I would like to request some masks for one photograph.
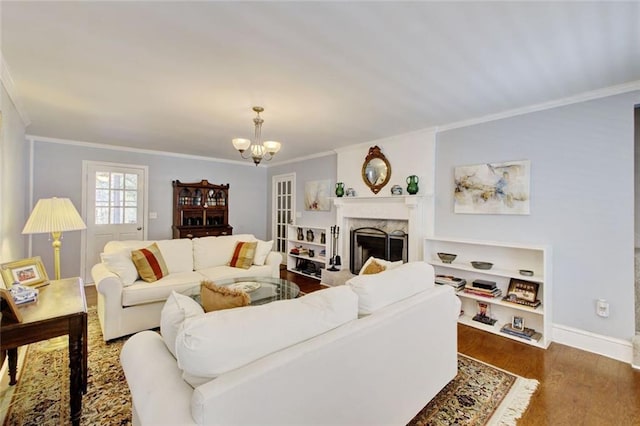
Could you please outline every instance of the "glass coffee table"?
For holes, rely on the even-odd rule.
[[[251,305],[260,305],[279,300],[290,299],[294,299],[299,295],[300,291],[299,287],[294,283],[284,279],[263,276],[261,277],[244,277],[211,281],[218,286],[227,286],[235,289],[239,289],[247,292],[251,299]],[[182,293],[191,297],[200,304],[200,293],[201,283],[188,289]]]

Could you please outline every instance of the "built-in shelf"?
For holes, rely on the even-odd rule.
[[[424,243],[424,260],[434,266],[436,274],[449,275],[465,279],[469,284],[478,278],[495,282],[497,287],[502,291],[502,296],[493,298],[467,293],[462,290],[457,293],[462,301],[460,323],[511,339],[546,349],[551,342],[551,250],[550,246],[443,238],[425,238]],[[538,298],[542,304],[535,308],[502,300],[502,297],[506,295],[512,279],[538,284]],[[511,323],[514,316],[523,318],[525,327],[534,329],[542,335],[538,341],[526,339],[500,332],[503,325]],[[483,302],[489,305],[491,318],[498,320],[494,325],[485,324],[472,319],[478,312],[478,302]],[[475,269],[470,261],[482,261],[494,263],[490,270]],[[444,263],[438,258],[437,252],[457,254],[452,263]],[[534,276],[525,276],[519,273],[520,270],[530,270],[534,272]]]
[[[327,256],[329,256],[327,242],[330,235],[327,228],[315,226],[293,225],[288,225],[287,234],[287,270],[294,273],[320,280],[322,270],[326,268],[327,262]],[[314,255],[310,256],[307,254],[295,254],[290,251],[298,247],[314,251]]]

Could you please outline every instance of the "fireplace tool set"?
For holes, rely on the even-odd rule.
[[[338,246],[339,232],[339,226],[331,226],[330,229],[332,239],[331,246],[331,255],[329,263],[332,266],[327,270],[332,271],[338,271],[338,266],[341,266],[341,261],[340,257],[337,253]]]

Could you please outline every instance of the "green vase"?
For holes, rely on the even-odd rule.
[[[337,197],[342,197],[344,194],[344,184],[345,183],[339,182],[337,183],[336,184],[336,188],[335,193]]]
[[[417,193],[419,189],[418,184],[419,180],[417,176],[415,175],[410,175],[412,176],[407,177],[406,181],[408,185],[407,188],[407,193],[408,193],[412,195]]]

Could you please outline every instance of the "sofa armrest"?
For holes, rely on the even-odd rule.
[[[97,291],[105,297],[111,298],[116,296],[119,300],[124,286],[119,276],[108,270],[105,264],[100,263],[93,266],[91,272]]]
[[[120,359],[131,394],[137,423],[141,425],[191,425],[195,424],[190,411],[190,405],[193,389],[183,380],[176,360],[168,350],[162,338],[158,333],[150,331],[143,331],[132,336],[124,345],[121,352]]]

